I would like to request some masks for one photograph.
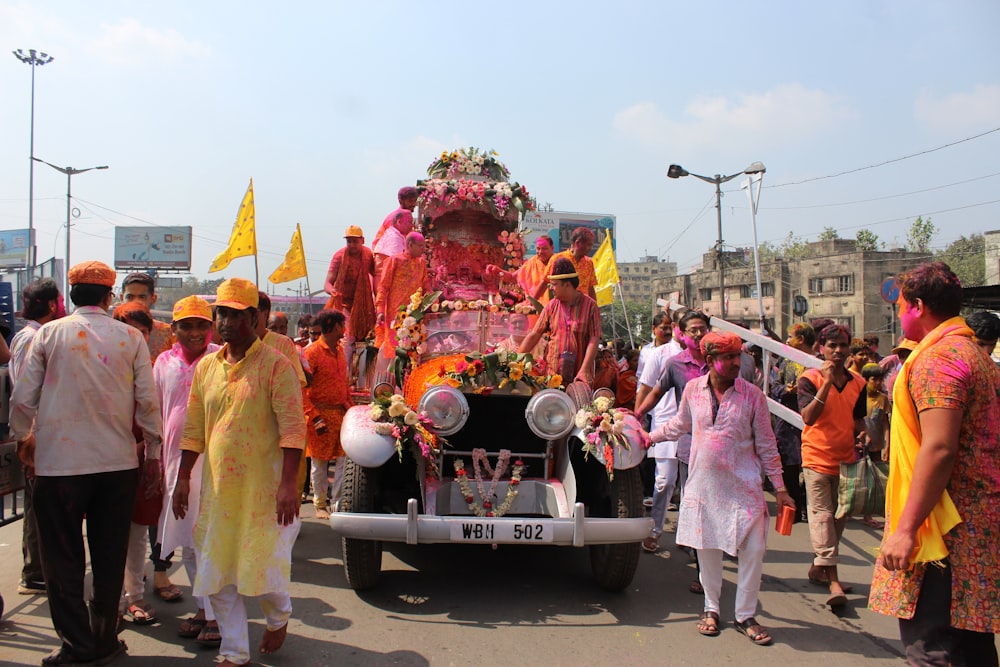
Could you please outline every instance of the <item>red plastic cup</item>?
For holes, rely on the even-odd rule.
[[[786,505],[782,505],[779,510],[776,520],[775,528],[778,533],[785,536],[791,535],[794,521],[795,509]]]

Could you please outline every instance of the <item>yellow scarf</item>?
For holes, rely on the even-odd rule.
[[[886,499],[886,511],[890,524],[888,533],[896,530],[912,484],[914,465],[921,445],[921,433],[916,405],[909,392],[909,376],[915,359],[923,352],[947,336],[953,335],[973,337],[973,333],[961,317],[954,317],[940,324],[923,338],[906,360],[894,384],[892,424],[890,431],[890,472],[887,484]],[[916,541],[917,549],[913,562],[918,563],[942,561],[949,553],[942,537],[962,520],[946,489],[929,515],[918,529]]]

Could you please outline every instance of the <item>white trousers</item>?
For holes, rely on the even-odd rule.
[[[126,602],[126,606],[138,600],[143,599],[145,586],[143,578],[147,552],[148,540],[148,526],[142,525],[132,522],[130,526],[130,530],[124,577],[123,590]]]
[[[329,467],[330,461],[311,458],[311,480],[314,497],[314,507],[319,508],[327,508],[327,492],[330,488],[331,507],[336,508],[341,492],[346,457],[341,456],[334,460],[334,475],[332,485],[329,480]]]
[[[756,614],[760,589],[763,561],[765,553],[768,521],[766,516],[762,516],[752,527],[745,540],[738,550],[738,578],[735,602],[735,620],[744,621]],[[700,567],[700,581],[704,590],[704,610],[719,613],[723,574],[723,551],[719,549],[698,549],[697,554]]]
[[[191,547],[182,547],[182,562],[193,590],[197,569],[197,562],[195,550]],[[205,618],[209,621],[215,621],[216,619],[208,596],[193,596],[196,602],[198,609],[204,611]]]
[[[215,612],[222,638],[219,654],[221,658],[240,665],[249,663],[250,655],[247,616],[243,597],[238,592],[234,585],[227,585],[218,592],[210,596],[211,606]],[[273,592],[256,597],[265,616],[267,630],[274,631],[283,627],[287,624],[292,611],[290,595],[286,592]]]
[[[654,538],[658,537],[662,532],[668,506],[676,485],[678,466],[678,458],[655,458],[655,474],[653,504],[651,513],[654,525],[651,534]]]

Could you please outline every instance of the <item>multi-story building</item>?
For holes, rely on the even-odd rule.
[[[662,261],[657,256],[646,256],[635,262],[619,262],[617,266],[623,294],[625,301],[636,302],[651,302],[654,297],[654,281],[666,276],[677,275],[677,266],[676,262]]]
[[[880,352],[888,353],[899,334],[894,304],[886,303],[881,296],[881,288],[886,279],[927,260],[927,254],[902,251],[861,251],[853,240],[836,239],[810,243],[804,255],[797,258],[777,258],[761,263],[761,299],[767,327],[782,335],[791,323],[825,317],[847,326],[858,336],[868,333],[881,333]],[[721,295],[716,252],[704,254],[702,269],[690,274],[661,278],[654,287],[655,297],[675,301],[717,316],[722,316],[721,298],[725,298],[727,319],[759,330],[760,321],[752,257],[741,252],[727,252],[723,254],[725,295]]]

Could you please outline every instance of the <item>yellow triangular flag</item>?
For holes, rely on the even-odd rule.
[[[284,261],[269,277],[269,281],[275,284],[286,282],[300,278],[307,277],[308,272],[305,257],[300,228],[298,223],[293,234],[290,247],[286,254]]]
[[[227,248],[215,258],[207,272],[211,273],[225,269],[233,259],[245,256],[255,256],[257,252],[255,232],[255,211],[252,179],[240,206]]]
[[[610,305],[613,300],[613,289],[620,281],[611,241],[610,231],[608,232],[597,251],[593,255],[592,260],[597,280],[595,290],[598,306]]]

